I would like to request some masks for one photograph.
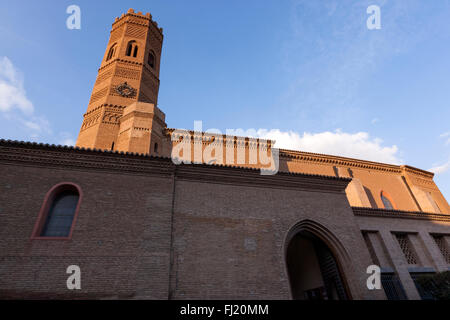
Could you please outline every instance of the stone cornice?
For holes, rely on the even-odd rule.
[[[334,165],[341,166],[358,168],[376,170],[400,174],[402,173],[402,166],[381,163],[370,161],[343,157],[330,155],[320,154],[299,151],[280,149],[280,158],[282,159],[298,161],[308,161],[330,165]]]
[[[15,165],[50,167],[56,167],[85,170],[92,169],[100,171],[123,172],[146,175],[150,174],[157,175],[175,175],[178,179],[203,182],[288,189],[300,189],[308,191],[313,191],[343,193],[351,179],[296,173],[279,173],[275,175],[265,176],[261,175],[259,169],[244,168],[238,167],[215,165],[197,164],[176,166],[170,158],[166,158],[147,155],[86,149],[75,147],[60,146],[5,140],[0,140],[0,162]]]
[[[356,216],[360,216],[380,218],[394,218],[411,219],[426,220],[441,221],[450,222],[450,214],[439,214],[422,212],[408,211],[391,210],[381,209],[365,208],[361,207],[352,207],[353,212]]]
[[[123,59],[117,58],[115,58],[111,60],[102,65],[98,70],[98,74],[99,73],[113,64],[116,63],[122,63],[132,65],[142,66],[144,64],[140,62]]]
[[[280,149],[279,153],[280,159],[295,161],[307,161],[324,164],[357,168],[382,171],[398,174],[406,172],[422,176],[423,178],[433,179],[434,175],[433,173],[420,169],[405,165],[394,165],[376,162],[345,157],[321,154],[298,151],[292,150]],[[261,139],[245,137],[238,137],[238,139],[247,140],[254,143],[258,142],[263,145],[267,145],[269,148],[274,144],[274,140]],[[194,133],[208,135],[205,133],[195,132],[191,130],[185,130],[191,134],[191,138],[194,142]],[[177,129],[167,128],[165,132],[168,135],[172,134]],[[226,141],[226,135],[222,135],[224,144]]]
[[[216,134],[212,133],[200,132],[189,130],[166,128],[164,133],[168,136],[171,136],[174,132],[178,130],[189,133],[193,142],[196,142],[201,140],[204,142],[212,142],[213,137],[218,141],[226,144],[228,137],[226,134]],[[249,137],[235,136],[231,136],[233,139],[235,145],[243,145],[241,146],[247,145],[256,147],[259,145],[270,147],[274,144],[274,141],[266,139],[262,139]]]
[[[418,175],[425,178],[432,179],[434,178],[434,173],[420,169],[411,166],[405,165],[400,166],[400,167],[404,172],[416,175]]]
[[[114,108],[120,110],[121,108],[122,112],[126,107],[126,106],[103,103],[104,104],[102,104],[98,106],[93,108],[87,112],[83,115],[85,117],[103,108]]]

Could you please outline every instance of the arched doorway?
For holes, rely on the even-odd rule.
[[[292,298],[296,300],[347,300],[349,298],[339,266],[333,254],[330,249],[321,239],[310,232],[304,230],[297,233],[291,238],[287,247],[286,256],[286,260],[292,294]]]

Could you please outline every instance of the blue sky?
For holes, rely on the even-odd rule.
[[[192,129],[195,120],[203,120],[203,129],[216,128],[224,131],[229,128],[255,129],[260,136],[274,138],[281,147],[348,156],[398,164],[405,164],[437,172],[435,180],[446,198],[450,198],[450,1],[396,0],[376,1],[317,0],[229,1],[210,0],[72,1],[21,1],[0,3],[0,138],[60,144],[72,144],[76,139],[114,19],[132,7],[137,11],[150,12],[163,29],[165,35],[161,68],[159,106],[165,113],[169,127]],[[66,8],[73,4],[80,6],[82,15],[81,30],[67,30],[66,25]],[[381,30],[367,30],[367,7],[373,4],[381,7]]]

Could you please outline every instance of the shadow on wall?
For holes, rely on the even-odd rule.
[[[377,209],[378,209],[378,206],[375,200],[371,191],[371,190],[366,187],[364,187],[364,189],[366,193],[372,208]]]

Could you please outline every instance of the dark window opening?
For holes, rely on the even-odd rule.
[[[116,143],[112,142],[111,151],[114,151],[115,144]]]
[[[133,40],[128,43],[126,52],[126,56],[130,56],[130,58],[133,54],[133,57],[137,57],[138,49],[138,47],[136,41]]]
[[[407,298],[403,287],[398,277],[395,273],[382,273],[381,276],[381,282],[386,295],[388,300],[406,300]]]
[[[155,57],[153,53],[151,52],[150,51],[148,58],[148,64],[149,64],[151,68],[155,68]]]
[[[108,53],[106,61],[108,61],[115,56],[116,47],[115,43],[110,49]]]
[[[157,153],[158,153],[158,143],[155,143],[154,146],[154,152]]]
[[[75,190],[65,190],[56,194],[51,204],[43,227],[40,236],[43,237],[68,237],[70,233],[79,198],[79,193]]]

